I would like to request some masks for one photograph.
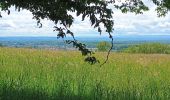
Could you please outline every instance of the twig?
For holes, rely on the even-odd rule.
[[[109,36],[111,40],[111,47],[108,52],[107,55],[106,59],[105,60],[100,66],[101,67],[105,64],[106,64],[109,59],[109,54],[110,56],[111,50],[112,50],[114,45],[112,44],[114,44],[113,37],[110,32],[109,35]]]

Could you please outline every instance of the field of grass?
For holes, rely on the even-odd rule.
[[[111,54],[109,62],[102,67],[99,67],[99,64],[94,65],[90,65],[84,62],[82,57],[80,53],[73,51],[58,51],[42,50],[26,49],[4,48],[0,48],[0,100],[170,100],[170,55],[162,54],[133,54],[113,53]],[[105,57],[105,53],[97,53],[96,56],[102,61]]]

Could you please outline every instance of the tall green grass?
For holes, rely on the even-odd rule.
[[[69,51],[58,51],[26,49],[4,48],[0,48],[0,100],[170,100],[170,59],[170,55],[162,55],[154,54],[150,55],[138,54],[134,54],[112,53],[110,59],[108,63],[102,67],[99,66],[99,64],[93,66],[85,63],[83,60],[83,58],[79,52]],[[100,61],[104,60],[105,53],[102,52],[95,55],[100,59]]]

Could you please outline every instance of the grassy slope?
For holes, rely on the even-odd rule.
[[[117,53],[111,54],[109,62],[104,66],[100,68],[99,65],[95,65],[91,66],[83,62],[83,57],[78,52],[64,51],[56,51],[40,50],[26,49],[0,48],[0,100],[77,100],[117,100],[170,100],[170,55],[161,55],[155,54],[151,55],[137,54],[125,54]],[[103,53],[98,53],[97,55],[101,60],[104,58]]]

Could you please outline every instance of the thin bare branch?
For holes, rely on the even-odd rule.
[[[109,37],[111,40],[111,46],[107,54],[107,56],[105,60],[100,66],[101,67],[105,64],[106,64],[109,59],[109,54],[110,56],[111,50],[112,50],[114,45],[114,41],[113,37],[111,33],[109,33]]]

